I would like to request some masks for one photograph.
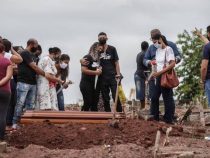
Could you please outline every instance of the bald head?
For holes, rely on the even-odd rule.
[[[36,39],[32,38],[27,41],[27,46],[34,45],[36,45],[37,44],[38,46],[38,41]]]
[[[36,39],[32,38],[28,40],[27,43],[27,48],[30,52],[35,53],[37,49],[38,45],[38,41]]]

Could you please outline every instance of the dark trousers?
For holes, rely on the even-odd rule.
[[[159,100],[161,93],[163,98],[165,110],[164,119],[166,122],[171,123],[173,121],[175,109],[175,105],[173,97],[173,89],[172,89],[161,87],[160,83],[161,77],[158,77],[156,80],[156,85],[154,81],[155,80],[150,81],[151,97],[151,113],[154,117],[155,120],[159,121]]]
[[[59,111],[65,111],[64,104],[64,98],[63,91],[61,91],[57,94],[58,106]]]
[[[15,107],[17,99],[16,87],[17,85],[14,79],[13,78],[10,82],[11,90],[11,98],[10,103],[8,107],[6,121],[7,121],[7,125],[10,126],[12,125],[12,122],[14,114]]]
[[[64,99],[63,90],[61,91],[57,94],[58,107],[59,111],[65,111],[64,103]],[[56,92],[61,88],[60,84],[59,86],[58,84],[56,87]]]
[[[113,101],[115,101],[115,98],[117,86],[117,80],[116,82],[115,78],[111,79],[108,80],[106,79],[101,79],[101,90],[104,103],[104,108],[106,112],[111,112],[110,101],[110,90],[111,90]],[[118,96],[117,109],[116,108],[117,112],[122,112],[122,107],[120,101]]]
[[[11,93],[3,90],[0,90],[0,140],[3,140],[4,138],[5,133],[6,123],[7,112],[10,101]]]
[[[94,86],[94,82],[84,81],[82,80],[80,83],[80,90],[82,94],[84,103],[82,109],[82,111],[97,111],[97,106],[96,102],[97,98],[95,98],[96,94],[96,92]]]

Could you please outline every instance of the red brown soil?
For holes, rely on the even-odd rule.
[[[61,125],[55,125],[47,122],[40,124],[34,124],[26,125],[19,130],[9,135],[7,139],[9,145],[19,148],[24,148],[31,144],[40,145],[46,147],[50,149],[85,149],[90,148],[97,145],[112,145],[133,143],[147,148],[154,145],[157,129],[164,133],[169,125],[163,124],[157,122],[138,120],[131,120],[127,119],[129,120],[124,120],[119,123],[119,128],[114,128],[107,125],[109,124],[78,124],[72,123]],[[178,126],[173,126],[173,131],[169,134],[172,136],[187,136],[187,134],[183,132],[183,128]]]

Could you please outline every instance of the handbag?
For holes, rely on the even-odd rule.
[[[174,88],[178,86],[179,85],[179,81],[175,71],[173,67],[172,69],[169,70],[163,74],[162,73],[161,80],[161,86],[167,88]],[[166,48],[165,56],[164,67],[162,68],[166,68],[166,56],[167,50]]]

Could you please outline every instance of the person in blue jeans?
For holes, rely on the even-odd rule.
[[[154,61],[156,57],[156,53],[158,46],[158,40],[157,40],[153,38],[157,35],[161,35],[161,33],[159,29],[153,29],[153,31],[152,29],[150,33],[151,35],[151,39],[153,43],[154,44],[150,45],[146,53],[145,52],[144,61],[144,65],[148,67],[151,67],[153,62]],[[167,42],[168,46],[172,48],[173,51],[175,56],[175,61],[177,65],[181,60],[181,55],[175,43],[172,42],[167,40]],[[155,83],[154,85],[154,79],[153,79],[149,81],[149,91],[150,97],[154,91],[155,85],[154,87]],[[152,107],[156,105],[152,104],[150,108],[150,112],[152,113],[152,109],[155,107]],[[173,112],[174,114],[175,112],[175,108]],[[151,97],[151,101],[152,103],[152,99]]]
[[[145,85],[146,75],[145,71],[149,70],[148,69],[143,63],[144,57],[147,50],[149,46],[148,42],[145,41],[141,43],[141,52],[139,53],[138,54],[136,58],[137,68],[136,73],[135,71],[134,77],[136,88],[136,99],[139,100],[140,100],[141,104],[141,108],[145,108]]]
[[[34,53],[35,53],[38,46],[38,41],[35,39],[29,39],[27,43],[27,46],[25,50],[21,52],[21,56],[23,60],[23,62],[18,65],[17,85],[17,102],[15,108],[13,119],[12,123],[13,123],[12,127],[13,129],[17,129],[23,110],[23,106],[27,110],[31,110],[35,107],[36,89],[36,83],[37,83],[36,79],[36,75],[38,74],[44,76],[45,76],[45,72],[39,68],[36,64],[36,58]]]
[[[210,57],[210,42],[206,43],[203,49],[203,56],[201,66],[201,84],[203,84],[208,101],[208,106],[210,109],[210,61],[209,63]],[[210,26],[208,26],[207,29],[207,37],[209,41],[210,39]]]
[[[69,73],[69,67],[70,57],[66,54],[62,54],[57,62],[55,66],[56,66],[58,72],[56,76],[57,78],[58,76],[61,80],[66,81],[62,84],[64,85],[57,84],[56,88],[56,92],[57,91],[61,88],[62,85],[64,89],[68,88],[68,80],[67,80]],[[57,93],[58,107],[59,111],[65,111],[64,103],[64,99],[63,90],[62,90],[58,93]]]

